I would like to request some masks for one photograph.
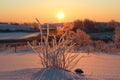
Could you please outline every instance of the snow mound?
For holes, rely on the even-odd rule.
[[[41,70],[34,74],[33,73],[32,80],[93,80],[95,79],[91,79],[86,77],[82,75],[79,75],[69,71],[60,69],[52,68],[42,68]]]

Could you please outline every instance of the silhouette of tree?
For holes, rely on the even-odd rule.
[[[86,32],[93,32],[97,30],[95,29],[97,29],[94,21],[87,19],[85,19],[83,23],[84,23],[84,28]]]
[[[110,30],[114,30],[119,24],[117,21],[113,20],[112,20],[108,22],[107,26]]]
[[[73,29],[72,29],[75,33],[77,29],[83,29],[83,21],[79,20],[75,20],[73,23]]]
[[[39,30],[39,24],[35,22],[31,24],[35,29]]]

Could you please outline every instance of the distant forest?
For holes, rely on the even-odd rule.
[[[108,22],[98,22],[88,19],[82,20],[78,19],[72,22],[68,22],[67,25],[62,26],[65,28],[63,29],[69,28],[71,30],[76,32],[77,28],[78,29],[85,31],[87,33],[92,33],[107,32],[113,32],[114,31],[116,27],[120,27],[120,22],[113,20],[112,20]],[[29,23],[23,23],[9,22],[11,23],[4,22],[0,22],[0,24],[5,24],[16,25],[29,26],[37,30],[39,29],[39,24],[37,22]],[[65,24],[67,23],[62,23]]]
[[[83,20],[85,21],[80,20],[76,20],[73,22],[73,26],[72,30],[76,32],[77,29],[80,29],[88,33],[92,33],[105,32],[113,32],[114,31],[116,27],[120,27],[120,22],[118,22],[114,20],[112,20],[108,22],[97,22],[87,19]]]

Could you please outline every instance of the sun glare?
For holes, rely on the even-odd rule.
[[[64,13],[62,12],[58,12],[57,17],[59,19],[63,19],[64,17]]]

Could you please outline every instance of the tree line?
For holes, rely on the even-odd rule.
[[[78,29],[82,30],[88,33],[92,33],[103,32],[112,32],[116,29],[115,28],[120,26],[120,22],[114,21],[116,20],[112,20],[108,22],[98,22],[91,20],[87,19],[83,20],[83,21],[78,19],[78,20],[73,21],[73,26],[72,30],[76,32],[77,28]]]

